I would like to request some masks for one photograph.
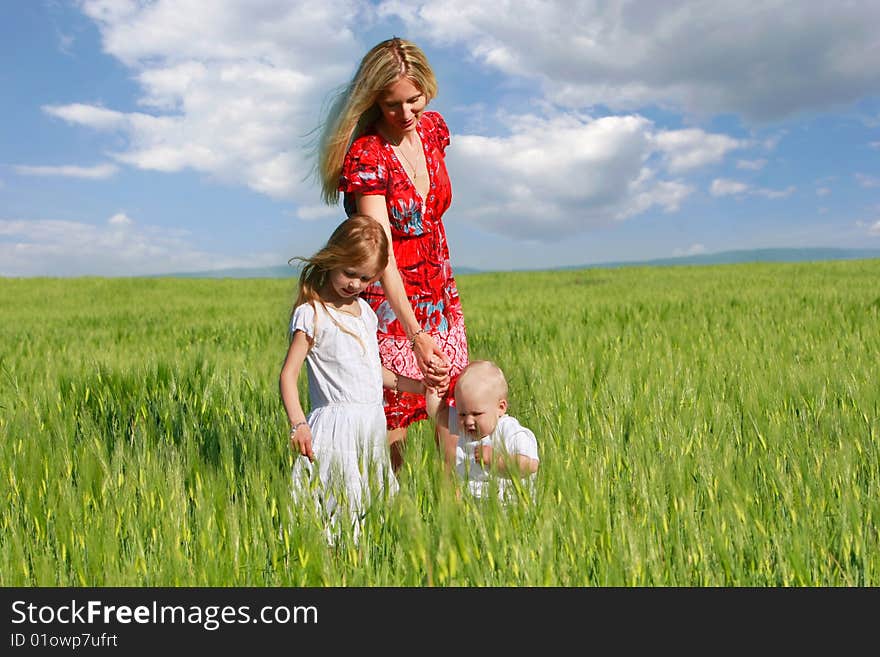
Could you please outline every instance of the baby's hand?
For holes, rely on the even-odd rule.
[[[430,377],[432,381],[438,381],[442,378],[447,376],[449,371],[449,363],[443,359],[436,355],[434,355],[427,366],[427,370],[425,374]]]
[[[442,396],[437,388],[426,387],[425,394],[426,410],[430,418],[435,422],[441,405]]]
[[[449,389],[450,382],[450,378],[447,374],[440,383],[435,389],[437,394],[441,399],[445,397]]]
[[[481,441],[475,446],[474,456],[477,463],[485,467],[491,466],[492,461],[493,449],[492,444],[487,444]]]

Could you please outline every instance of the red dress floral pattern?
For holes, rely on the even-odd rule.
[[[467,343],[461,303],[450,265],[449,252],[442,216],[451,203],[452,191],[444,159],[445,150],[450,141],[448,128],[440,113],[426,111],[421,115],[417,128],[423,147],[430,180],[427,198],[422,198],[388,142],[373,128],[354,141],[347,152],[338,189],[344,193],[344,207],[348,216],[356,212],[356,195],[381,195],[385,197],[392,237],[392,246],[405,289],[420,326],[430,333],[452,363],[453,380],[468,362]],[[383,366],[399,374],[418,379],[423,378],[404,332],[386,298],[381,283],[377,282],[365,290],[363,296],[376,313],[379,320],[378,339]],[[389,429],[403,427],[426,417],[423,397],[385,390],[386,417]]]

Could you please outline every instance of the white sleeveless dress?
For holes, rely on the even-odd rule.
[[[308,303],[295,308],[290,327],[291,333],[300,329],[315,341],[306,358],[310,407],[307,419],[313,438],[314,464],[302,455],[297,458],[292,471],[293,497],[298,500],[313,499],[320,513],[337,529],[340,508],[347,509],[352,523],[356,524],[369,509],[370,504],[382,496],[394,494],[398,489],[388,453],[386,421],[383,405],[382,373],[376,334],[377,317],[369,305],[358,297],[360,312],[359,318],[316,302],[317,311]]]

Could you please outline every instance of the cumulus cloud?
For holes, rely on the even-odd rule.
[[[511,131],[509,136],[456,135],[448,156],[450,165],[456,172],[454,216],[464,218],[494,232],[520,238],[554,241],[588,228],[619,221],[652,208],[667,212],[676,211],[693,188],[678,180],[660,178],[662,174],[647,164],[651,155],[660,151],[652,123],[641,116],[612,116],[592,119],[560,114],[556,117],[518,116],[502,117]]]
[[[102,164],[89,167],[72,165],[54,166],[41,166],[19,165],[13,167],[16,172],[21,175],[36,176],[51,176],[68,177],[84,179],[105,179],[113,176],[118,170],[118,166],[111,164]]]
[[[856,0],[845,5],[784,0],[759,4],[728,0],[713,1],[710,12],[702,0],[672,0],[660,3],[633,3],[622,0],[571,3],[563,2],[529,3],[526,12],[518,1],[477,2],[470,0],[427,1],[416,3],[388,0],[379,5],[382,13],[400,16],[412,31],[424,33],[437,44],[457,44],[486,65],[509,74],[538,80],[553,98],[575,108],[602,105],[625,111],[650,106],[670,106],[699,114],[736,113],[757,120],[777,119],[804,111],[823,110],[880,92],[880,31],[880,5],[872,0]]]
[[[83,0],[80,8],[99,25],[105,51],[129,67],[143,92],[139,100],[144,112],[124,112],[86,103],[44,106],[44,111],[67,122],[119,134],[126,146],[111,155],[116,162],[143,169],[171,172],[192,169],[222,182],[241,184],[272,198],[290,200],[315,196],[314,186],[306,183],[311,166],[307,137],[320,119],[317,113],[332,86],[348,78],[362,50],[349,26],[369,19],[370,4],[356,0],[337,0],[332,3],[233,0],[211,3],[209,12],[200,0],[159,0],[150,3],[122,2],[114,0]]]
[[[255,254],[238,258],[221,257],[196,249],[189,243],[187,231],[146,225],[142,227],[124,213],[117,213],[102,224],[53,220],[0,220],[0,276],[145,275],[241,267],[268,266],[284,261],[276,254]]]
[[[664,131],[659,133],[654,137],[658,148],[666,157],[670,171],[675,172],[680,172],[715,163],[720,162],[728,151],[748,146],[748,143],[722,134],[709,134],[700,129],[682,129],[684,130]]]

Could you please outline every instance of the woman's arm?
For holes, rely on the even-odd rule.
[[[279,378],[279,385],[282,401],[291,427],[290,438],[291,449],[296,453],[308,457],[311,462],[315,459],[312,449],[312,435],[299,399],[297,383],[303,363],[312,343],[309,337],[303,331],[296,331],[290,344]]]
[[[384,273],[380,279],[387,299],[405,332],[408,339],[414,340],[413,348],[418,366],[425,376],[429,386],[436,387],[443,384],[449,369],[449,361],[428,332],[420,332],[420,327],[411,304],[407,296],[392,248],[389,253],[389,261]],[[385,197],[381,195],[358,195],[356,201],[358,212],[369,215],[378,221],[384,228],[390,244],[392,237]]]

